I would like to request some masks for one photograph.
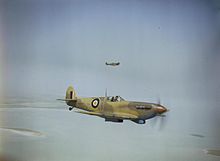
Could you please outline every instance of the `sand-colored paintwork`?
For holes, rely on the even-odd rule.
[[[93,97],[83,98],[76,96],[76,92],[72,86],[69,86],[66,92],[66,99],[60,99],[66,101],[67,105],[73,107],[75,107],[84,111],[76,111],[79,113],[93,115],[105,118],[106,121],[121,122],[125,119],[134,121],[134,122],[142,124],[146,122],[144,120],[152,118],[156,116],[162,116],[160,115],[167,111],[167,109],[163,106],[159,104],[143,102],[128,101],[119,96]],[[71,107],[70,110],[72,109]]]

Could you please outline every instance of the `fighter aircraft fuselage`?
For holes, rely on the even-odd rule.
[[[168,110],[165,107],[159,104],[153,103],[144,102],[128,101],[119,96],[115,96],[95,97],[89,97],[85,98],[77,97],[75,94],[75,92],[72,87],[69,87],[66,94],[66,99],[64,99],[66,102],[68,106],[70,106],[69,110],[72,110],[74,107],[81,110],[76,112],[84,114],[93,115],[101,117],[105,119],[105,121],[119,122],[123,122],[123,120],[130,120],[140,124],[144,124],[146,120],[152,118],[156,116],[160,116]]]
[[[160,114],[166,111],[166,110],[163,106],[152,103],[140,102],[128,101],[124,100],[116,101],[112,101],[108,98],[113,98],[111,97],[90,97],[88,98],[78,98],[76,102],[67,101],[67,105],[80,109],[91,112],[94,112],[94,115],[96,115],[106,119],[106,121],[122,122],[125,119],[130,119],[133,121],[137,121],[142,120],[142,122],[146,122],[143,120],[149,119],[156,116],[158,114]]]

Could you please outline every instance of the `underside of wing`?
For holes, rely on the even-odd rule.
[[[114,113],[110,115],[112,117],[122,119],[135,119],[139,118],[135,115],[127,113]]]
[[[96,112],[82,111],[76,111],[74,112],[85,114],[97,116],[105,118],[110,118],[125,119],[131,119],[129,120],[137,119],[138,117],[132,114],[124,113],[100,113]]]
[[[75,112],[83,114],[93,115],[102,117],[104,116],[100,113],[95,112],[83,111],[75,111]]]

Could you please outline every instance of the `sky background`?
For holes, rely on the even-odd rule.
[[[163,132],[164,136],[186,134],[193,132],[202,134],[213,138],[205,142],[206,148],[212,147],[216,148],[220,147],[219,139],[220,135],[219,125],[220,121],[220,62],[220,2],[216,0],[153,0],[114,0],[71,0],[0,0],[0,89],[1,101],[12,100],[38,101],[41,103],[49,100],[61,108],[67,106],[55,102],[55,99],[64,97],[66,88],[72,84],[79,96],[102,96],[107,87],[109,95],[120,95],[126,99],[131,100],[156,102],[159,96],[163,104],[170,109],[167,125]],[[73,121],[77,120],[77,124],[72,125],[76,130],[82,126],[90,125],[87,132],[92,130],[91,126],[107,135],[114,135],[115,131],[119,130],[119,137],[131,133],[126,137],[122,139],[121,145],[127,148],[129,143],[136,146],[139,142],[138,133],[141,138],[146,138],[139,133],[148,133],[152,129],[144,125],[144,129],[125,121],[124,125],[105,124],[103,119],[92,118],[74,114],[61,114]],[[40,118],[44,121],[40,121],[38,115],[33,115],[31,120],[24,117],[31,111],[16,111],[14,116],[11,112],[1,112],[3,126],[19,126],[26,127],[27,120],[29,120],[27,127],[34,127],[41,130],[48,130],[42,126],[43,122],[53,114],[60,119],[60,112],[47,111],[49,116]],[[93,132],[93,137],[101,137],[97,151],[103,150],[104,142],[108,142],[109,147],[115,147],[111,143],[114,139],[107,140],[98,132]],[[120,66],[115,68],[105,66],[105,61],[121,61]],[[82,148],[83,140],[79,129],[77,133],[80,141],[75,144]],[[47,139],[48,151],[52,154],[58,149],[53,149]],[[62,144],[62,138],[68,138],[64,134],[58,136],[58,143]],[[135,149],[129,148],[121,153],[128,154]],[[49,121],[48,127],[54,125],[54,119]],[[140,151],[140,161],[146,155]],[[177,143],[172,148],[178,147],[178,137],[174,137]],[[158,137],[159,133],[155,129],[152,133]],[[159,142],[153,146],[155,150],[160,146]],[[10,142],[5,141],[5,145],[11,148]],[[57,130],[61,129],[66,130],[64,126],[58,126]],[[163,143],[164,147],[169,143],[169,137],[167,141]],[[94,160],[98,158],[96,155],[90,154]],[[63,145],[66,150],[72,146]],[[64,123],[69,121],[66,119],[60,120]],[[165,156],[163,152],[160,147],[161,156]],[[53,133],[53,127],[47,133]],[[96,143],[90,142],[90,147]],[[114,151],[108,155],[115,155]],[[122,158],[122,160],[129,160],[129,158]],[[18,146],[22,145],[19,140]],[[33,106],[43,106],[41,104]],[[161,139],[165,139],[162,134]],[[147,143],[143,142],[143,146]],[[212,158],[204,158],[207,160]]]

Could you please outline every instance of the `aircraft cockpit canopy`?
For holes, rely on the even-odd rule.
[[[112,102],[118,102],[123,101],[125,100],[121,97],[119,96],[110,96],[106,98],[108,99],[106,100],[108,100]]]

